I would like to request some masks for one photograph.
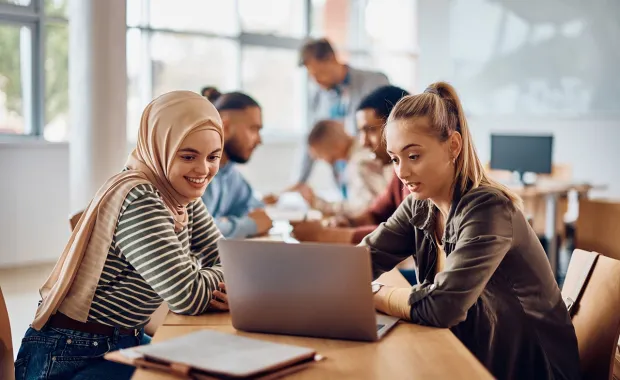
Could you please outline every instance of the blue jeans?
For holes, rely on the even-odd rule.
[[[118,329],[110,336],[87,333],[73,330],[55,328],[46,326],[39,331],[29,328],[22,341],[15,364],[15,370],[16,380],[33,379],[77,379],[81,380],[94,379],[129,379],[135,371],[132,367],[108,361],[103,358],[104,354],[117,350],[150,343],[150,337],[141,330],[138,336],[130,335],[120,335]]]

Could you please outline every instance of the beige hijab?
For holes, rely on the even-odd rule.
[[[110,178],[99,190],[84,212],[51,274],[40,290],[42,301],[37,310],[32,326],[35,330],[40,330],[52,315],[59,311],[73,319],[83,322],[87,320],[90,307],[114,235],[119,214],[124,200],[131,189],[140,184],[152,184],[159,192],[164,202],[174,219],[176,230],[184,229],[188,220],[186,205],[193,200],[183,196],[174,189],[168,179],[170,167],[176,153],[186,136],[193,132],[201,130],[213,130],[219,133],[223,142],[223,131],[220,117],[216,109],[206,98],[189,91],[174,91],[163,95],[152,101],[144,110],[141,121],[136,149],[130,154],[126,165],[129,169]]]

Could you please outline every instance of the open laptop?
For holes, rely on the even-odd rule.
[[[217,241],[226,281],[232,324],[236,329],[244,331],[367,341],[376,341],[397,323],[398,319],[375,312],[371,287],[372,280],[370,254],[366,247],[324,244],[289,244],[278,242],[224,239]]]

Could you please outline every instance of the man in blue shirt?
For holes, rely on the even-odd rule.
[[[250,158],[254,150],[261,142],[260,131],[262,127],[262,120],[261,109],[258,103],[248,95],[238,92],[234,92],[221,95],[216,99],[212,99],[222,118],[225,140],[219,171],[207,188],[202,198],[208,210],[215,219],[216,224],[223,235],[227,238],[243,238],[266,234],[272,226],[272,222],[264,210],[264,203],[256,198],[251,187],[235,167],[236,163],[246,163]]]

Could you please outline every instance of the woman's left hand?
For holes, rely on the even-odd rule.
[[[225,283],[219,283],[218,286],[220,290],[213,291],[212,298],[210,302],[210,306],[214,309],[221,311],[229,311],[228,298],[226,292],[226,287]]]
[[[374,294],[374,303],[376,310],[388,315],[390,315],[389,313],[388,296],[393,288],[392,286],[383,285],[377,293]]]

